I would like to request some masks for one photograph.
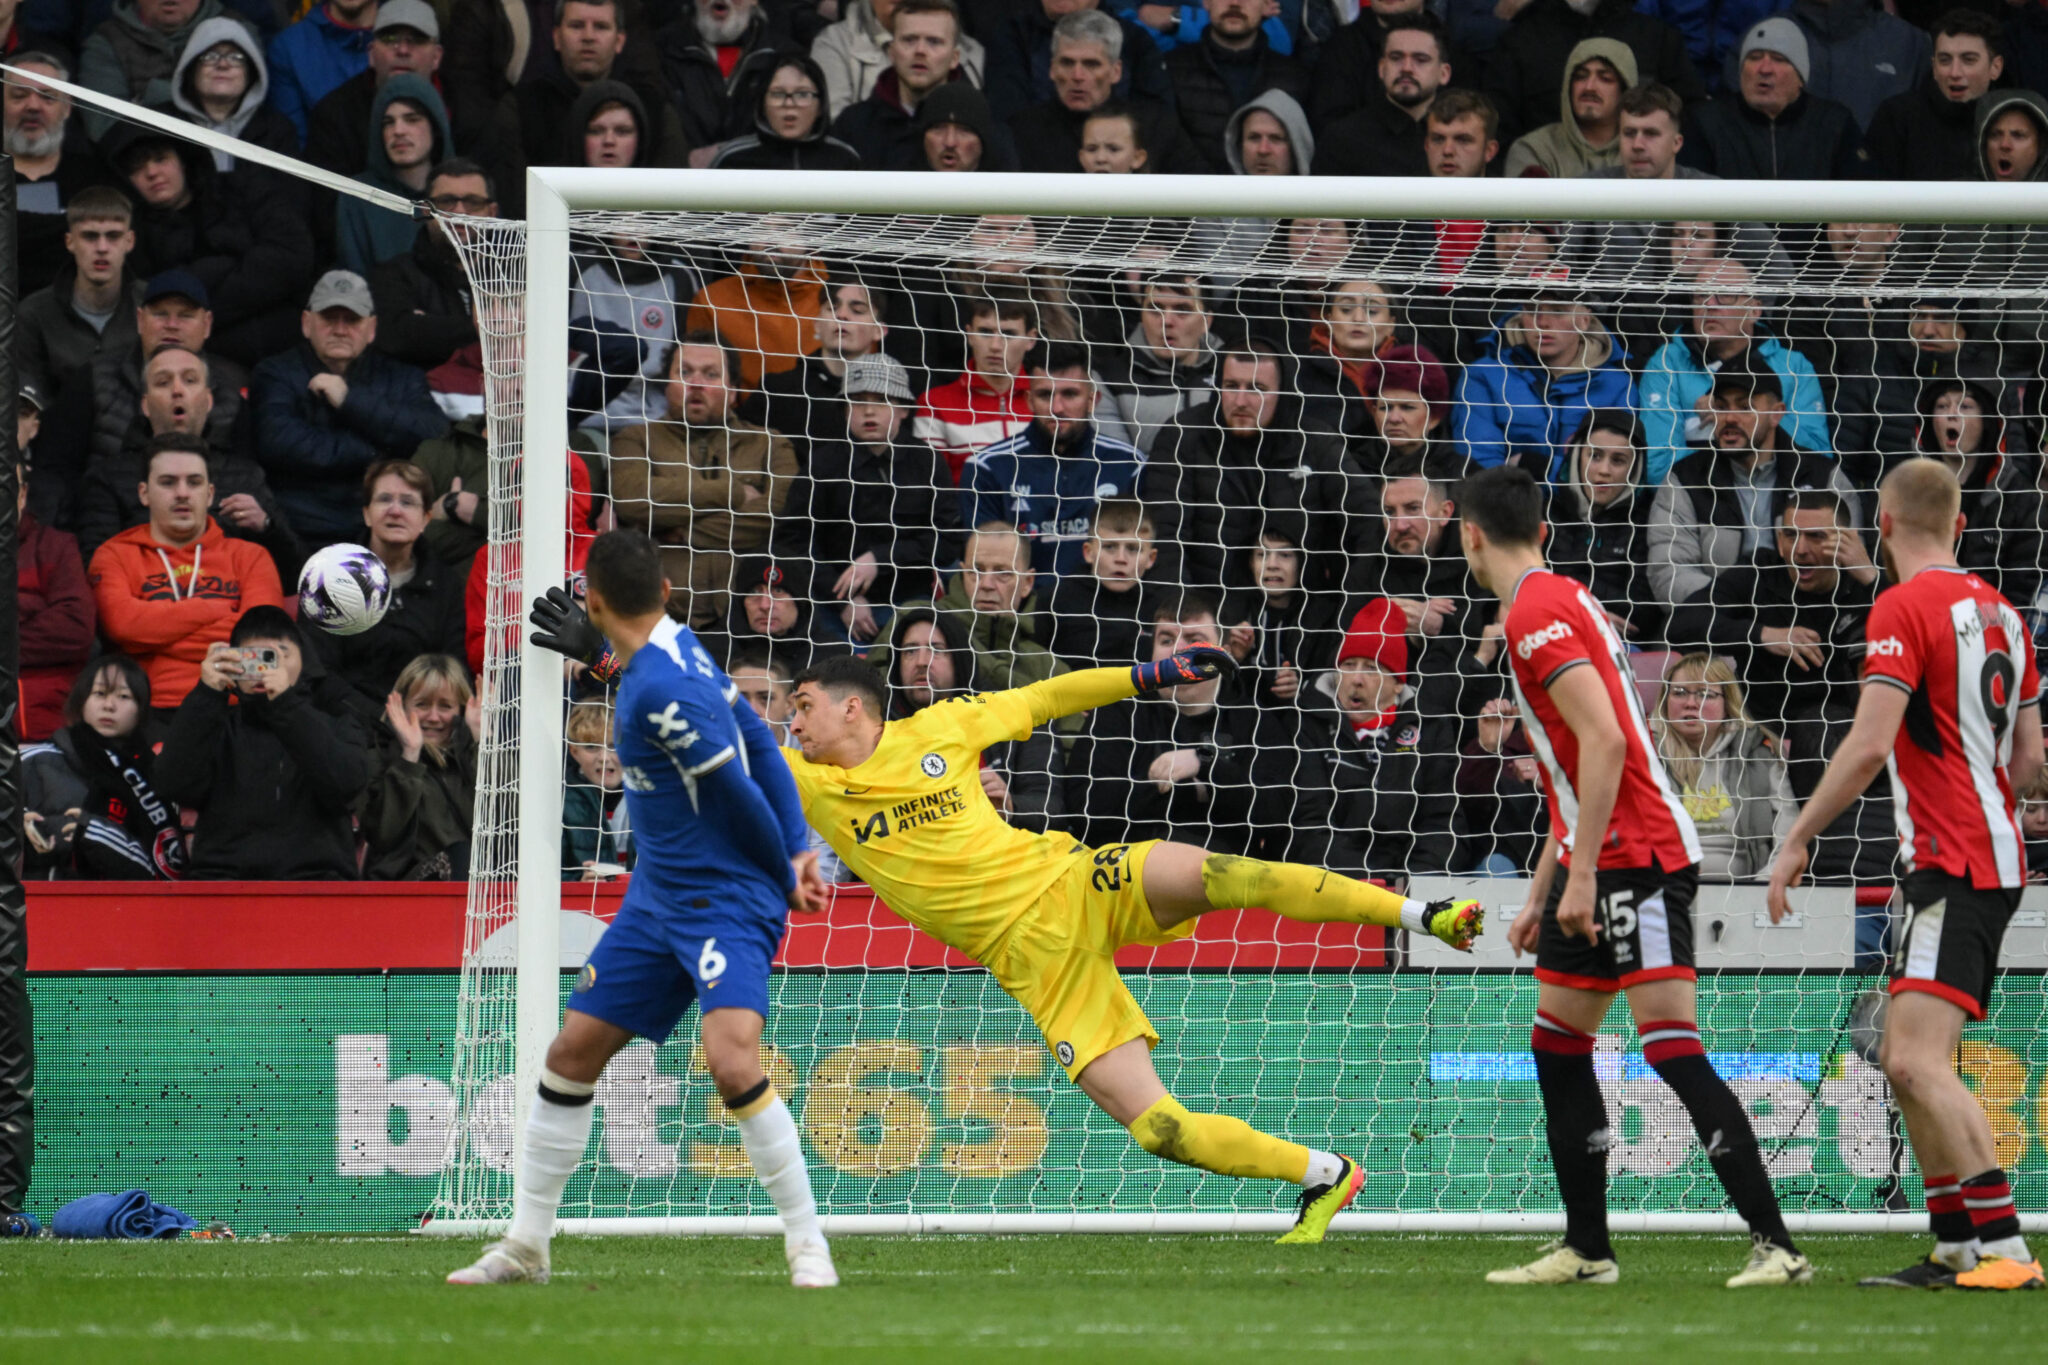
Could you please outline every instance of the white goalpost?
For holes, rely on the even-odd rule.
[[[479,297],[492,457],[485,731],[454,1077],[457,1110],[428,1234],[476,1235],[508,1219],[520,1123],[580,961],[617,901],[604,882],[565,883],[564,783],[586,782],[598,813],[577,848],[629,848],[600,781],[571,763],[564,733],[579,730],[559,657],[526,641],[525,606],[575,575],[580,543],[606,524],[653,530],[695,574],[695,623],[778,662],[852,628],[830,564],[800,554],[789,497],[823,497],[812,455],[840,436],[788,431],[791,469],[741,403],[698,426],[712,442],[628,482],[633,426],[664,418],[662,361],[699,318],[715,321],[744,366],[773,375],[848,281],[889,302],[883,346],[932,396],[903,427],[949,442],[971,427],[937,396],[975,352],[975,318],[1081,348],[1096,386],[1095,439],[1122,431],[1136,451],[1130,483],[1102,485],[1148,507],[1170,576],[1144,592],[1213,591],[1224,612],[1246,611],[1260,687],[1298,671],[1300,687],[1249,703],[1214,795],[1263,846],[1369,848],[1334,759],[1336,650],[1359,599],[1411,596],[1388,556],[1383,487],[1407,473],[1436,488],[1443,454],[1478,446],[1479,374],[1516,374],[1523,345],[1547,386],[1497,403],[1509,456],[1581,488],[1571,429],[1530,426],[1558,392],[1625,392],[1645,423],[1669,394],[1677,461],[1716,441],[1712,347],[1691,392],[1664,345],[1737,287],[1692,279],[1734,262],[1766,336],[1812,360],[1783,381],[1784,436],[1841,472],[1842,517],[1860,523],[1878,472],[1935,437],[1944,376],[2003,433],[1958,457],[1993,459],[1994,513],[2029,502],[2039,542],[2042,344],[2048,341],[2048,185],[1582,180],[1439,180],[561,169],[529,170],[525,223],[443,218]],[[1399,704],[1445,806],[1412,816],[1413,855],[1438,840],[1411,894],[1477,894],[1488,908],[1487,940],[1470,960],[1395,936],[1303,933],[1254,911],[1130,967],[1135,990],[1161,1030],[1161,1076],[1182,1099],[1360,1159],[1369,1182],[1339,1230],[1524,1232],[1562,1227],[1526,1048],[1535,985],[1500,944],[1527,875],[1501,828],[1517,771],[1510,741],[1486,748],[1487,602],[1447,636],[1425,633]],[[769,1030],[769,1071],[804,1128],[826,1232],[1233,1232],[1288,1227],[1293,1193],[1161,1166],[1071,1089],[1022,1012],[982,973],[927,946],[853,887],[824,921],[792,930]],[[1839,836],[1840,874],[1805,892],[1794,925],[1768,925],[1759,870],[1702,889],[1696,930],[1708,1051],[1748,1104],[1795,1231],[1924,1230],[1917,1180],[1873,1055],[1886,917],[1888,813],[1867,806]],[[597,1091],[601,1129],[561,1211],[567,1233],[758,1235],[780,1230],[710,1092],[687,1019],[675,1041],[622,1052]],[[1599,1065],[1618,1139],[1612,1200],[1616,1231],[1739,1231],[1679,1106],[1643,1063],[1623,1006],[1602,1032]],[[2048,1056],[2048,902],[2030,891],[2009,938],[1992,1019],[1968,1032],[1961,1064],[1983,1096],[2022,1207],[2048,1208],[2048,1100],[2023,1093]],[[1173,482],[1216,395],[1214,359],[1259,338],[1295,377],[1274,408],[1296,461],[1258,476],[1287,491],[1242,533],[1195,529],[1215,485]],[[1053,829],[1110,829],[1100,738],[1055,732],[1042,745]],[[932,599],[977,630],[994,609],[944,604],[970,515],[904,526],[938,547],[897,568],[896,613]],[[747,588],[725,572],[763,553],[801,573],[792,635],[749,627]],[[1205,311],[1210,331],[1148,388],[1125,361],[1158,335],[1165,294]],[[1658,706],[1686,609],[1644,574],[1642,692]],[[1748,753],[1792,790],[1828,741],[1824,703]],[[660,478],[741,477],[757,448],[768,511],[665,502]],[[1412,469],[1363,382],[1399,389],[1412,377],[1435,425]],[[1340,355],[1351,297],[1400,316],[1398,345],[1453,353]],[[968,385],[980,444],[1027,431],[1024,393]],[[1577,318],[1576,359],[1551,365],[1521,318],[1548,298]],[[1702,786],[1698,811],[1740,851],[1770,837],[1771,819],[1742,826],[1742,795]],[[1749,656],[1729,620],[1777,608],[1755,602],[1696,606],[1710,655]],[[1238,554],[1292,551],[1297,597],[1265,598]],[[1606,224],[1699,224],[1713,244],[1689,259],[1652,225],[1603,255]],[[1734,527],[1743,563],[1670,564],[1724,583],[1771,541]],[[1896,224],[1873,263],[1825,224]],[[2010,567],[2038,629],[2042,554]],[[734,299],[790,299],[787,313],[733,325]],[[1321,802],[1275,798],[1274,753]],[[1923,313],[1961,333],[1952,353],[1915,339]],[[1045,570],[1036,619],[1057,633],[1065,617]],[[1209,388],[1185,404],[1168,391],[1195,372]],[[1817,684],[1785,675],[1786,715]],[[1846,566],[1831,611],[1857,592]],[[1823,403],[1794,431],[1808,387]]]

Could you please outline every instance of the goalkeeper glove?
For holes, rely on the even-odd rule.
[[[585,611],[564,588],[557,586],[547,590],[531,607],[529,617],[533,627],[532,642],[587,666],[600,683],[610,685],[616,682],[621,670],[606,640],[590,621]]]
[[[1132,669],[1133,682],[1139,693],[1150,693],[1162,688],[1234,676],[1239,666],[1237,659],[1223,649],[1207,646],[1192,646],[1162,660],[1135,665]]]

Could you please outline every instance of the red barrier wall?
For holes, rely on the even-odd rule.
[[[458,883],[42,883],[27,886],[31,972],[148,971],[316,971],[453,970],[460,966],[468,887]],[[1206,915],[1193,937],[1163,948],[1128,948],[1117,957],[1129,969],[1265,970],[1374,968],[1387,966],[1386,932],[1373,927],[1295,924],[1258,910]],[[830,910],[817,917],[794,916],[777,963],[791,969],[893,969],[974,965],[893,914],[862,886],[839,887]],[[563,905],[608,919],[617,911],[626,882],[564,885]]]

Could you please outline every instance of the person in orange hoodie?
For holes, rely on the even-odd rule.
[[[150,516],[146,523],[116,534],[94,553],[88,573],[103,633],[113,648],[135,657],[148,673],[154,706],[168,716],[199,682],[199,666],[211,644],[227,641],[235,621],[249,608],[261,604],[287,606],[277,569],[268,552],[250,541],[229,538],[207,512],[214,496],[203,440],[178,433],[167,433],[151,440],[139,495]]]
[[[745,254],[737,273],[713,281],[693,297],[685,321],[685,331],[713,331],[740,355],[742,383],[748,392],[759,388],[765,375],[788,371],[820,347],[815,325],[824,286],[818,263],[763,243]]]

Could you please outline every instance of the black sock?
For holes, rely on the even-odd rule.
[[[1532,1032],[1532,1048],[1545,1111],[1548,1144],[1566,1214],[1565,1243],[1588,1260],[1612,1259],[1613,1253],[1606,1222],[1607,1153],[1611,1140],[1607,1114],[1593,1062],[1594,1038],[1539,1011]]]
[[[1960,1181],[1953,1174],[1922,1174],[1931,1231],[1938,1243],[1968,1244],[1977,1237],[1964,1197]]]
[[[1786,1228],[1747,1113],[1706,1056],[1695,1024],[1681,1021],[1641,1022],[1645,1058],[1686,1107],[1715,1173],[1752,1232],[1789,1251],[1797,1250]]]
[[[2002,1168],[1995,1167],[1990,1170],[1964,1179],[1961,1183],[1961,1193],[1977,1239],[1984,1244],[2020,1236],[2021,1228],[2007,1177]]]

